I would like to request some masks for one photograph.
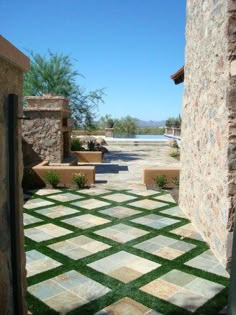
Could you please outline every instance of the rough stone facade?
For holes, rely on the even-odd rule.
[[[11,221],[8,197],[8,169],[9,165],[7,149],[7,132],[8,128],[7,123],[7,116],[8,94],[17,94],[21,103],[22,96],[23,76],[23,70],[29,67],[29,60],[13,46],[2,37],[0,35],[0,121],[0,146],[1,150],[0,159],[0,314],[4,315],[9,314],[15,314],[13,307],[14,303],[13,296],[13,291],[14,281],[12,271],[12,267],[13,263],[11,253],[11,242],[10,219]],[[23,216],[22,210],[23,201],[21,185],[23,165],[22,161],[21,140],[21,131],[20,120],[19,123],[19,136],[18,140],[19,148],[18,155],[16,157],[19,168],[19,173],[17,176],[20,201],[19,208],[18,207],[20,219],[17,223],[19,224],[20,236],[17,242],[21,252],[21,257],[18,263],[18,269],[21,274],[21,282],[23,294],[22,297],[23,302],[26,288],[25,256],[24,249]],[[22,116],[22,104],[20,104],[18,116]],[[21,314],[23,315],[26,313],[26,309]]]
[[[180,206],[188,215],[194,224],[200,231],[216,255],[225,266],[229,265],[231,260],[233,219],[235,206],[236,180],[236,88],[236,68],[235,64],[236,54],[236,2],[232,0],[187,0],[187,12],[185,66],[185,85],[182,115],[182,128],[180,194]]]
[[[70,137],[71,135],[70,118],[69,102],[67,98],[56,96],[45,95],[38,97],[34,96],[26,97],[27,105],[24,109],[24,115],[30,120],[24,120],[23,125],[23,141],[24,163],[25,166],[34,165],[44,160],[50,161],[50,163],[61,163],[64,159],[70,155]]]

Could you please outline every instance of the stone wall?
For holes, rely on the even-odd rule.
[[[65,150],[67,151],[67,155],[69,155],[70,148],[70,136],[71,132],[70,123],[70,114],[68,100],[63,97],[46,95],[39,97],[27,97],[27,105],[24,109],[24,115],[31,120],[24,120],[23,125],[23,142],[24,164],[25,166],[34,165],[44,160],[47,160],[53,163],[61,163],[65,155]],[[67,125],[62,126],[66,119]]]
[[[29,67],[29,60],[13,46],[3,38],[0,35],[0,122],[0,146],[1,150],[0,159],[0,314],[4,315],[9,314],[14,314],[13,288],[12,261],[11,251],[10,212],[8,200],[8,165],[7,140],[7,116],[8,94],[18,94],[20,102],[22,98],[23,71]],[[24,242],[23,225],[23,219],[22,206],[23,202],[21,185],[22,177],[22,168],[21,133],[21,127],[19,122],[19,136],[18,140],[19,146],[19,151],[16,157],[19,168],[18,181],[18,185],[20,200],[19,210],[20,222],[16,222],[19,224],[20,236],[17,240],[21,253],[21,257],[18,263],[18,269],[21,274],[22,295],[22,302],[24,299],[26,285],[25,264]],[[22,104],[20,104],[18,116],[22,116]],[[21,315],[25,315],[25,310],[23,310]]]
[[[182,114],[181,161],[182,168],[180,182],[180,206],[189,217],[202,234],[216,255],[224,265],[228,265],[231,259],[233,218],[235,203],[234,199],[236,188],[235,172],[236,168],[235,156],[236,148],[236,113],[232,106],[232,102],[235,102],[236,94],[234,87],[235,79],[229,71],[235,71],[235,67],[231,62],[231,58],[229,54],[231,31],[229,25],[229,0],[187,0],[187,9],[186,41],[185,64],[185,81],[184,98]],[[231,80],[234,88],[231,91]],[[231,21],[235,24],[235,19]]]

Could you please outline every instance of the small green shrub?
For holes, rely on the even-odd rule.
[[[87,182],[86,176],[84,174],[78,173],[74,173],[72,179],[73,183],[77,185],[79,189],[81,189],[85,187]]]
[[[158,176],[154,179],[157,186],[162,189],[167,185],[167,177],[165,175],[162,175]]]
[[[169,157],[170,156],[174,158],[178,157],[179,155],[180,154],[176,151],[173,151],[169,153]]]
[[[71,151],[80,151],[82,148],[82,144],[80,140],[78,139],[72,139],[71,142]]]
[[[44,178],[46,182],[46,183],[50,184],[53,188],[56,188],[60,181],[60,178],[58,174],[54,171],[49,171],[45,173]]]
[[[89,142],[88,140],[87,146],[89,151],[96,151],[96,142],[94,140],[90,140]]]
[[[179,179],[176,177],[175,176],[172,180],[173,184],[178,188],[179,188]]]

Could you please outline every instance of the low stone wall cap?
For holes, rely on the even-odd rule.
[[[19,68],[24,72],[28,71],[30,68],[30,62],[29,58],[25,55],[12,44],[1,35],[0,36],[0,58],[2,58],[8,62]]]

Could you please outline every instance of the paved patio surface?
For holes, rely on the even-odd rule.
[[[128,185],[124,180],[124,185],[120,182],[118,187],[115,179],[113,183],[79,191],[65,190],[41,190],[34,192],[24,206],[25,244],[27,263],[28,289],[28,307],[34,315],[39,314],[124,315],[187,315],[191,314],[216,315],[227,303],[228,274],[219,263],[201,237],[175,203],[171,196],[166,192],[147,190],[139,184],[141,179],[135,178],[130,177]]]

